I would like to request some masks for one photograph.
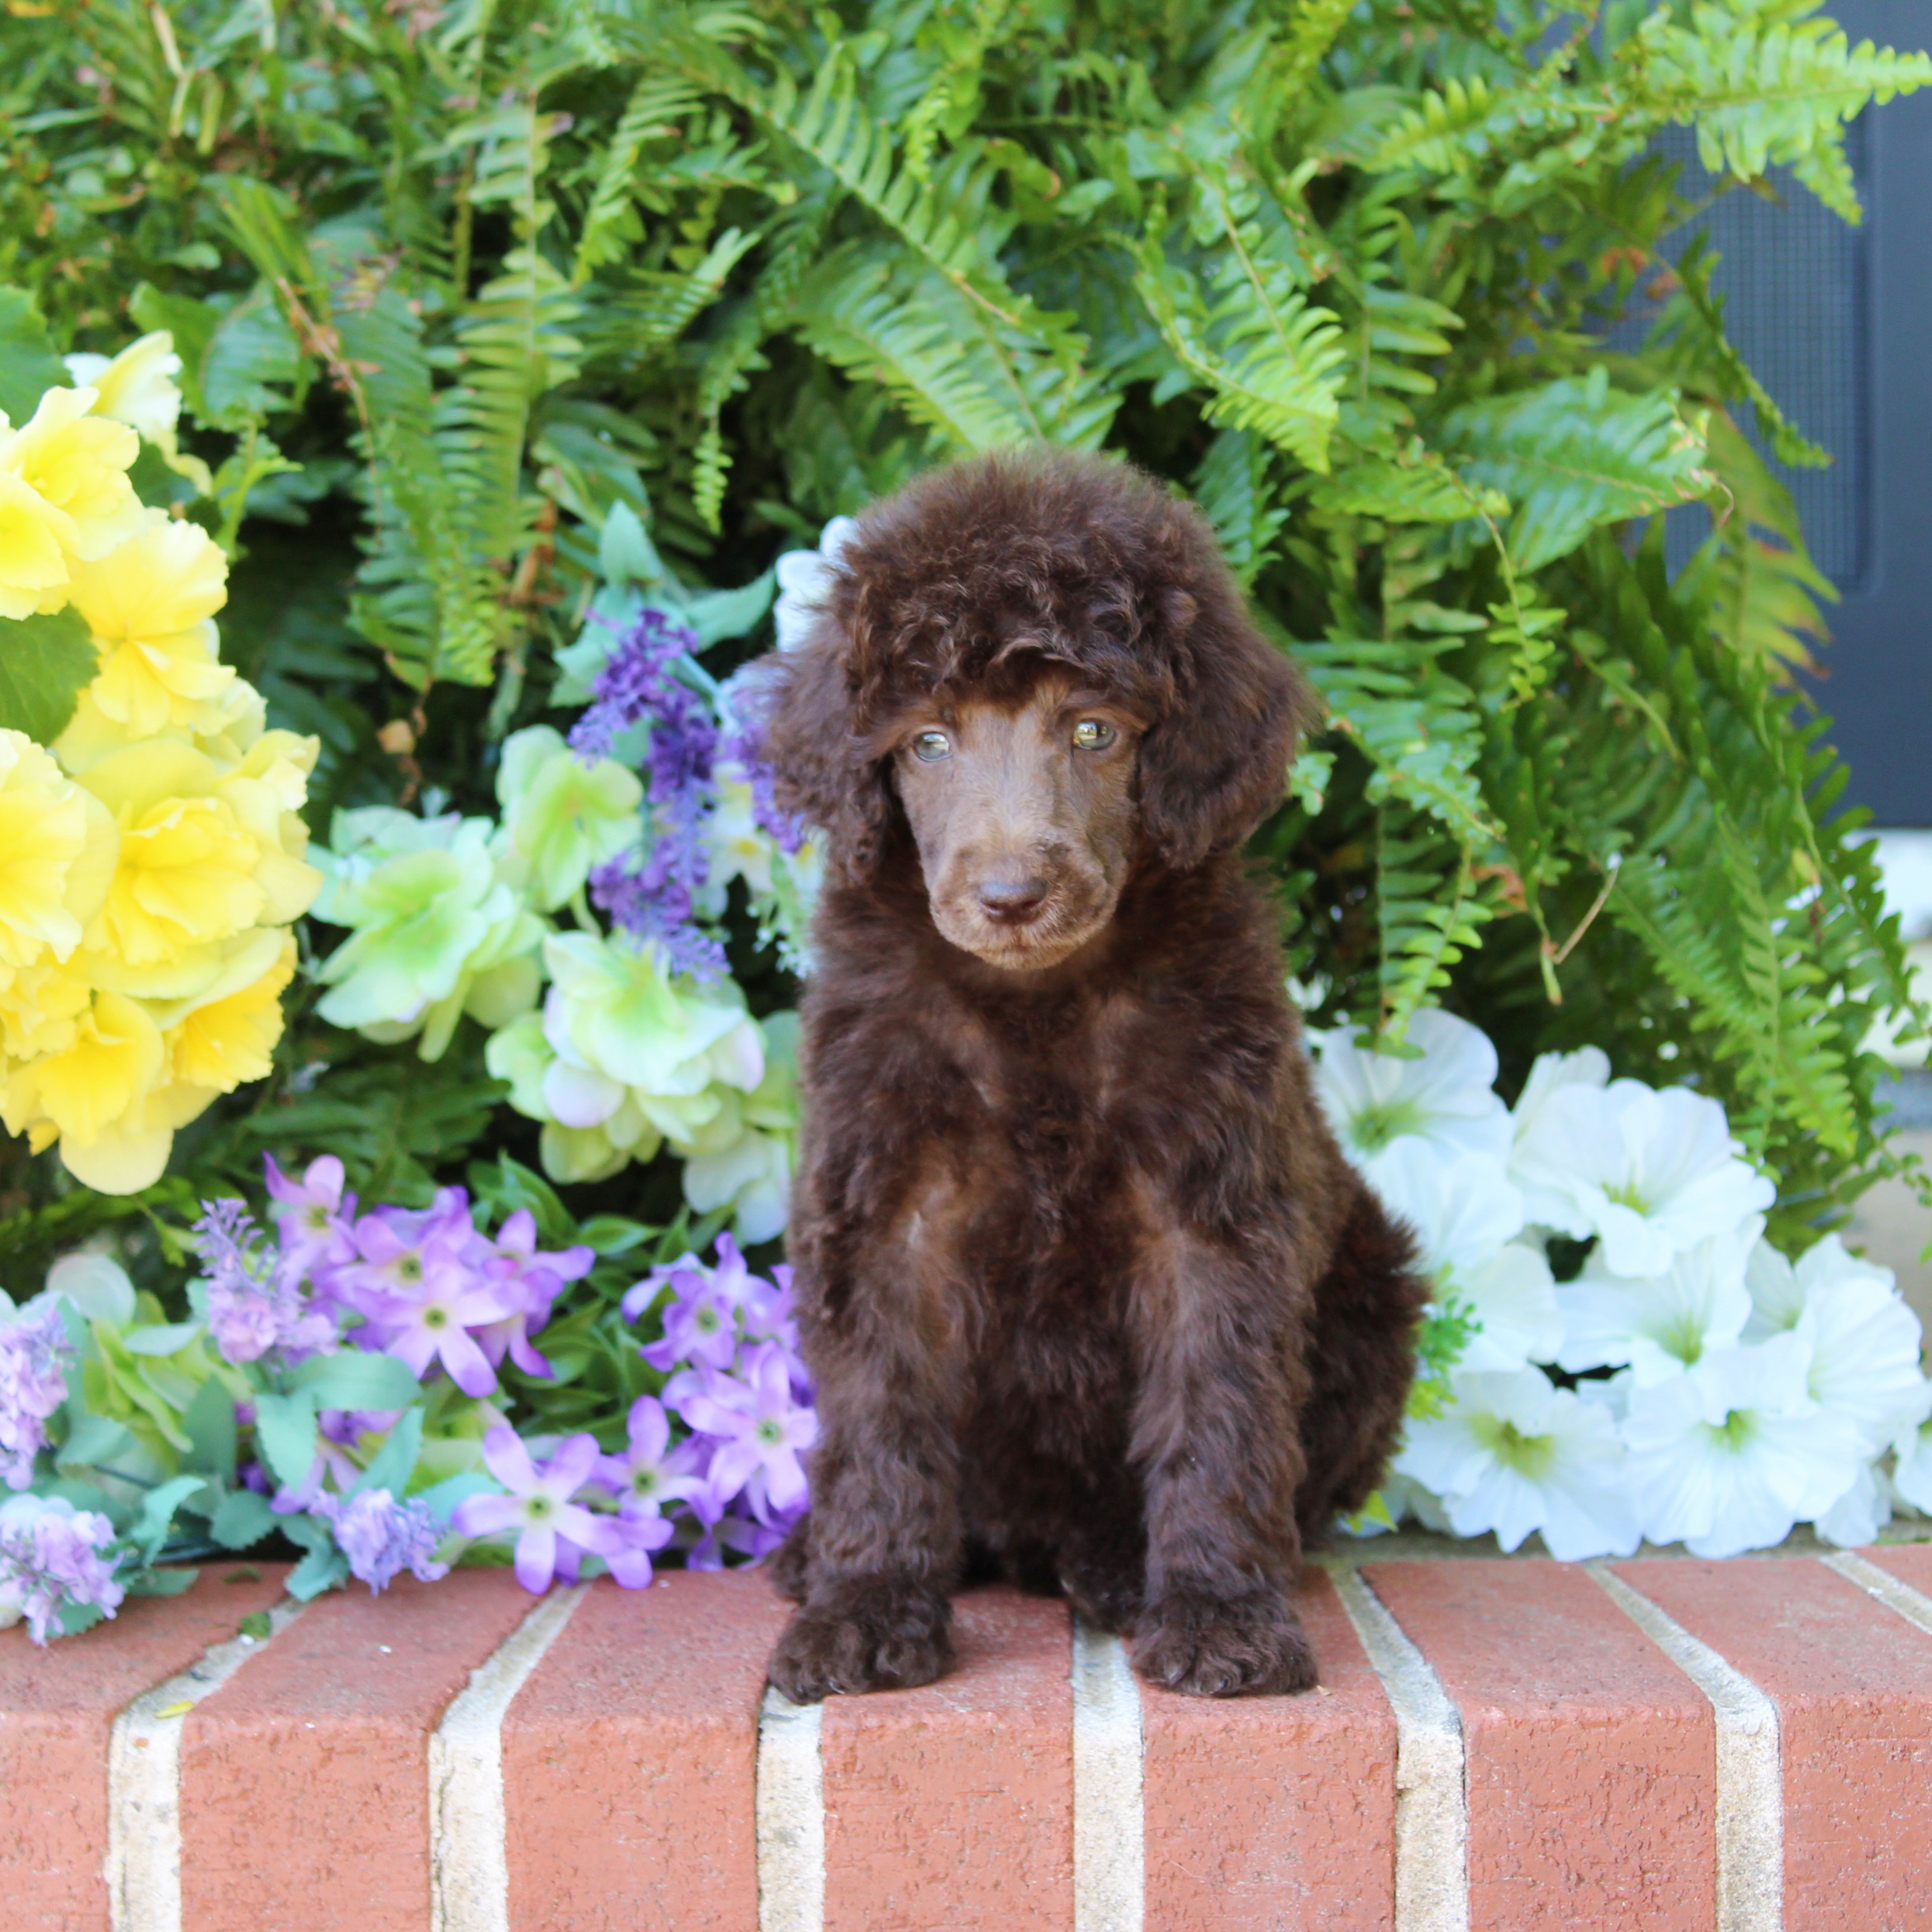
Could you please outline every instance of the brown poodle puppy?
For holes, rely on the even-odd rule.
[[[790,1229],[806,1358],[820,1391],[812,1513],[777,1560],[779,1585],[800,1604],[770,1664],[771,1682],[794,1700],[930,1682],[950,1663],[949,1594],[968,1575],[1004,1573],[1130,1636],[1134,1664],[1152,1681],[1198,1694],[1295,1691],[1316,1682],[1316,1662],[1288,1600],[1302,1541],[1371,1492],[1400,1424],[1424,1288],[1409,1270],[1412,1246],[1343,1160],[1314,1102],[1269,902],[1242,876],[1240,842],[1279,800],[1307,695],[1294,667],[1257,634],[1202,517],[1117,461],[1040,453],[983,458],[933,472],[863,517],[810,637],[773,667],[764,724],[781,800],[825,830],[831,858],[803,1011],[806,1152]]]

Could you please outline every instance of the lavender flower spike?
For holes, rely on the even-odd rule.
[[[67,1398],[65,1371],[71,1351],[58,1297],[40,1298],[0,1327],[0,1470],[10,1488],[23,1490],[32,1480],[35,1457],[46,1441],[44,1424]]]
[[[113,1541],[114,1531],[106,1516],[94,1511],[77,1511],[66,1499],[22,1495],[0,1506],[0,1623],[10,1623],[25,1616],[32,1642],[44,1647],[64,1606],[97,1607],[112,1618],[125,1594],[114,1579],[115,1560],[98,1553]]]
[[[202,1203],[203,1213],[194,1228],[207,1274],[207,1323],[220,1352],[232,1364],[253,1361],[278,1348],[294,1358],[330,1347],[336,1339],[336,1324],[328,1314],[307,1306],[296,1275],[269,1261],[258,1246],[259,1232],[242,1201],[227,1198]]]
[[[322,1496],[310,1507],[331,1522],[337,1544],[348,1560],[352,1574],[369,1586],[372,1594],[382,1591],[404,1567],[424,1583],[438,1580],[448,1574],[449,1564],[434,1561],[434,1552],[442,1534],[428,1504],[419,1500],[398,1501],[387,1488],[376,1488],[346,1498]]]

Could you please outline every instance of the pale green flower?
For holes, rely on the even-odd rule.
[[[788,1011],[769,1016],[759,1024],[764,1048],[764,1071],[758,1088],[743,1095],[721,1090],[719,1114],[699,1135],[686,1141],[673,1140],[674,1150],[687,1157],[682,1178],[686,1199],[700,1214],[730,1204],[734,1210],[735,1232],[747,1244],[770,1240],[785,1227],[800,1122],[796,1058],[799,1016]]]
[[[538,724],[514,734],[505,742],[496,783],[503,815],[498,844],[505,878],[525,891],[533,905],[546,912],[564,904],[584,886],[591,871],[639,842],[643,789],[638,777],[610,758],[586,766],[554,729]]]
[[[374,808],[337,814],[330,850],[314,854],[326,875],[315,916],[350,929],[351,936],[322,964],[319,976],[334,988],[317,1007],[325,1020],[388,1040],[422,1034],[422,1057],[434,1060],[445,1050],[460,1013],[468,1010],[486,1025],[500,1025],[534,1004],[539,984],[533,956],[544,928],[500,874],[490,849],[490,821],[448,815],[428,820],[391,808]]]
[[[540,1144],[546,1173],[560,1182],[608,1178],[632,1160],[649,1160],[667,1138],[680,1148],[734,1144],[745,1131],[740,1097],[758,1090],[766,1072],[764,1039],[745,1011],[741,991],[728,979],[707,985],[666,974],[656,947],[637,948],[590,933],[552,934],[544,941],[544,957],[554,982],[541,1016],[521,1016],[493,1036],[485,1052],[490,1072],[511,1084],[512,1106],[545,1126]]]

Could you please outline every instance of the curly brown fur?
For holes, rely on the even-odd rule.
[[[1062,1588],[1084,1616],[1130,1635],[1136,1666],[1154,1681],[1203,1695],[1304,1689],[1317,1666],[1287,1598],[1305,1536],[1366,1499],[1400,1428],[1422,1300],[1408,1244],[1342,1160],[1315,1102],[1269,905],[1240,870],[1240,842],[1277,801],[1307,697],[1293,666],[1258,635],[1202,518],[1123,464],[1048,454],[983,459],[932,473],[862,518],[812,634],[772,670],[765,726],[782,800],[827,830],[830,862],[803,1016],[807,1152],[791,1222],[806,1353],[820,1388],[812,1514],[778,1561],[778,1582],[801,1605],[771,1660],[772,1682],[794,1700],[929,1681],[950,1661],[949,1595],[966,1575],[1001,1569],[1027,1588]]]

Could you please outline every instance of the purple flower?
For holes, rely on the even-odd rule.
[[[731,1367],[737,1353],[737,1302],[722,1271],[713,1275],[694,1268],[676,1268],[669,1276],[674,1298],[664,1313],[663,1338],[640,1347],[640,1355],[652,1367],[667,1373],[680,1364],[694,1364],[722,1370]]]
[[[622,1454],[600,1457],[596,1478],[618,1500],[620,1518],[626,1520],[659,1516],[664,1503],[676,1501],[710,1502],[710,1486],[700,1465],[708,1460],[708,1452],[689,1440],[673,1450],[670,1445],[670,1424],[663,1405],[656,1397],[640,1395],[632,1406],[628,1418],[628,1446]]]
[[[709,1472],[715,1492],[729,1495],[748,1487],[754,1477],[761,1478],[762,1497],[776,1510],[790,1510],[804,1502],[809,1491],[799,1453],[811,1446],[818,1432],[815,1413],[794,1401],[789,1364],[784,1350],[775,1342],[765,1342],[746,1351],[736,1376],[704,1370],[702,1391],[685,1394],[680,1410],[686,1422],[716,1441]]]
[[[477,1341],[494,1367],[500,1365],[506,1350],[512,1360],[526,1373],[548,1378],[554,1372],[549,1361],[530,1343],[529,1336],[546,1325],[554,1302],[566,1286],[587,1275],[595,1262],[595,1250],[583,1244],[550,1252],[537,1249],[535,1219],[528,1210],[518,1210],[506,1220],[493,1243],[478,1236],[470,1250],[471,1262],[482,1279],[494,1285],[508,1301],[513,1312],[477,1330]]]
[[[344,1164],[334,1156],[323,1156],[309,1164],[298,1183],[284,1174],[272,1156],[265,1156],[266,1184],[274,1205],[269,1213],[276,1222],[284,1263],[293,1274],[314,1276],[352,1261],[356,1256],[346,1226],[355,1217],[356,1196],[344,1192]]]
[[[19,1496],[0,1505],[0,1616],[8,1622],[25,1615],[32,1642],[44,1646],[64,1604],[96,1606],[110,1618],[125,1594],[114,1578],[115,1560],[98,1554],[114,1540],[113,1527],[105,1515],[76,1510],[64,1498]]]
[[[368,1584],[373,1594],[382,1591],[404,1567],[426,1583],[447,1576],[450,1565],[434,1560],[442,1533],[428,1505],[419,1499],[398,1502],[387,1488],[376,1488],[344,1498],[320,1496],[311,1506],[314,1514],[331,1522],[338,1548],[348,1559],[352,1574]]]
[[[744,772],[750,788],[754,821],[788,855],[796,854],[804,842],[808,828],[803,818],[782,810],[776,802],[774,770],[764,754],[764,734],[761,723],[740,719],[726,735],[720,748],[721,760],[736,762]]]
[[[613,1579],[623,1588],[639,1588],[649,1586],[652,1575],[651,1555],[670,1542],[675,1532],[674,1523],[658,1516],[620,1514],[617,1517],[598,1519],[607,1538],[601,1551]]]
[[[293,1360],[330,1347],[337,1340],[337,1324],[330,1313],[309,1306],[299,1286],[300,1276],[286,1264],[272,1264],[259,1248],[256,1226],[240,1200],[227,1198],[202,1204],[203,1211],[194,1230],[207,1274],[207,1322],[220,1354],[232,1364],[254,1361],[277,1349]]]
[[[44,1424],[67,1398],[65,1372],[72,1353],[58,1298],[39,1297],[10,1319],[0,1323],[0,1466],[9,1487],[23,1490],[32,1480],[35,1457],[46,1441]]]
[[[610,756],[615,737],[641,722],[657,720],[674,710],[673,687],[695,701],[696,694],[677,682],[672,668],[678,658],[697,650],[700,640],[688,626],[673,622],[661,609],[646,608],[631,630],[618,640],[592,685],[592,700],[570,733],[569,746],[585,764],[591,766]]]
[[[459,1268],[440,1270],[418,1281],[414,1292],[364,1297],[373,1333],[382,1351],[403,1360],[421,1380],[438,1361],[463,1393],[476,1398],[491,1394],[498,1388],[495,1371],[472,1329],[480,1330],[514,1312],[502,1285],[484,1282]]]
[[[649,608],[616,645],[593,686],[593,700],[571,734],[571,747],[589,764],[608,755],[616,735],[641,722],[650,724],[648,796],[653,837],[642,862],[621,856],[592,870],[589,880],[591,900],[632,939],[662,945],[670,970],[709,979],[725,970],[724,949],[694,925],[694,896],[709,877],[704,827],[712,805],[711,782],[718,748],[718,730],[706,700],[676,674],[678,662],[698,646],[694,632]]]
[[[607,1519],[599,1519],[571,1499],[591,1476],[600,1459],[595,1438],[586,1433],[564,1438],[544,1466],[533,1465],[526,1446],[507,1424],[497,1424],[483,1438],[485,1466],[509,1493],[469,1497],[458,1507],[454,1528],[465,1537],[480,1537],[514,1527],[519,1530],[514,1564],[519,1581],[533,1594],[544,1592],[559,1572],[574,1580],[583,1554],[596,1553],[610,1561],[613,1551],[623,1548]]]
[[[430,1210],[420,1211],[381,1206],[357,1220],[349,1231],[352,1247],[351,1257],[334,1271],[334,1290],[347,1306],[370,1314],[372,1298],[414,1294],[426,1280],[440,1276],[466,1274],[464,1253],[476,1234],[465,1190],[449,1187],[439,1191]]]

